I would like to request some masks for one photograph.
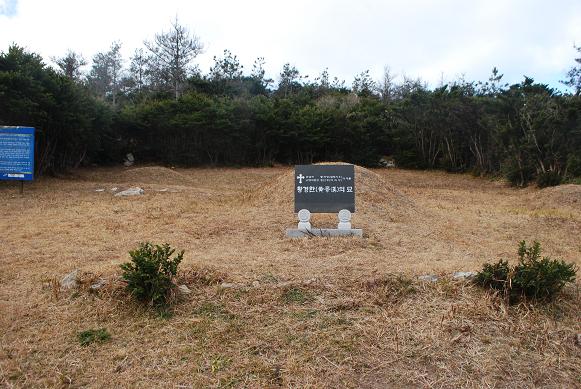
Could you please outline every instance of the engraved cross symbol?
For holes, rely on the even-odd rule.
[[[300,184],[302,184],[302,181],[305,177],[301,174],[300,173],[297,177],[297,180],[298,178]]]

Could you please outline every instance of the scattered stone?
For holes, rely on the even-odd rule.
[[[234,283],[230,283],[222,282],[224,283],[220,284],[220,287],[224,289],[229,289],[238,288],[242,286],[239,284]]]
[[[142,195],[144,194],[144,190],[142,188],[138,187],[133,187],[126,190],[116,193],[115,196],[129,196]]]
[[[132,153],[128,153],[124,161],[124,166],[129,167],[133,165],[135,161],[134,157]]]
[[[381,158],[379,161],[379,165],[388,168],[393,168],[395,167],[395,163],[393,160],[385,158]]]
[[[286,281],[272,284],[264,285],[274,288],[285,288],[295,286],[308,286],[318,281],[318,278],[313,278],[303,281]],[[248,288],[249,286],[248,284],[232,283],[228,283],[224,282],[219,286],[224,289],[243,288]],[[250,285],[250,287],[257,288],[261,287],[262,285],[259,280],[254,280]]]
[[[94,291],[98,290],[105,286],[107,283],[107,281],[103,278],[100,277],[97,281],[90,286],[90,289]]]
[[[581,346],[581,333],[577,333],[576,337],[577,345],[580,346]]]
[[[116,192],[118,189],[118,187],[115,187],[111,188],[111,190],[112,192]]]
[[[463,271],[453,272],[453,278],[457,280],[470,280],[474,278],[476,276],[477,272],[467,271],[465,272]]]
[[[185,295],[191,294],[191,290],[185,285],[179,285],[178,288],[179,292]]]
[[[61,289],[70,289],[75,288],[78,284],[78,275],[79,271],[80,270],[76,269],[71,272],[63,277],[60,282]]]
[[[434,275],[423,275],[418,277],[419,280],[427,282],[437,282],[438,280],[438,276]]]
[[[103,192],[106,190],[104,189],[98,188],[100,189],[96,189],[95,192]]]
[[[464,334],[461,333],[457,334],[452,340],[451,338],[451,343],[455,343],[461,339],[463,335]]]

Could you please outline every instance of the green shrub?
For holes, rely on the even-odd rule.
[[[581,177],[581,156],[573,155],[575,154],[570,154],[567,159],[567,169],[568,175],[572,176],[573,177]]]
[[[509,158],[502,164],[502,172],[505,177],[513,186],[517,186],[522,187],[527,185],[534,180],[535,174],[535,166],[528,161],[524,161],[520,163],[513,158]]]
[[[127,288],[132,295],[136,297],[139,301],[158,307],[162,307],[168,304],[170,293],[174,287],[173,278],[177,273],[178,266],[182,260],[184,251],[182,251],[173,258],[170,258],[175,251],[167,244],[160,246],[148,242],[140,244],[139,248],[129,252],[131,258],[131,262],[125,263],[120,266],[123,271],[122,277],[127,283]]]
[[[510,302],[514,302],[523,297],[538,299],[551,299],[569,282],[574,282],[577,268],[574,264],[546,257],[541,257],[541,245],[535,241],[532,246],[527,246],[526,241],[521,241],[518,248],[519,263],[512,268],[507,261],[501,260],[494,264],[484,264],[483,269],[476,276],[474,282],[481,286],[501,291]]]
[[[550,298],[559,292],[567,282],[574,282],[576,273],[576,268],[574,264],[552,259],[549,257],[541,257],[541,250],[540,243],[535,241],[531,247],[527,247],[526,241],[520,242],[518,253],[519,257],[519,263],[515,268],[513,281],[521,290],[523,295],[535,298]]]
[[[303,304],[313,299],[313,296],[306,290],[302,289],[298,287],[294,287],[287,289],[283,292],[282,296],[282,300],[287,304],[292,304],[294,303],[299,304]]]
[[[80,332],[77,336],[81,346],[86,346],[92,343],[97,342],[102,343],[110,339],[111,337],[106,328],[101,328],[99,329],[93,329],[87,330]]]
[[[480,285],[485,287],[489,287],[493,289],[499,290],[503,290],[507,287],[507,283],[509,278],[509,274],[511,270],[508,262],[500,259],[498,263],[492,264],[488,263],[484,264],[482,271],[477,273],[475,277],[475,282]]]
[[[540,173],[537,177],[537,184],[539,188],[543,188],[547,187],[560,185],[562,182],[563,178],[559,173],[552,171],[546,171],[548,172]]]

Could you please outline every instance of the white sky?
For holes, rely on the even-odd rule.
[[[394,73],[423,78],[434,87],[442,77],[448,81],[464,75],[467,80],[487,80],[493,66],[497,66],[507,82],[520,82],[523,75],[532,76],[536,80],[563,89],[559,81],[574,63],[574,44],[581,45],[581,0],[412,0],[404,1],[354,0],[285,1],[237,0],[190,1],[102,0],[98,1],[68,0],[0,0],[0,51],[6,51],[10,43],[16,43],[40,54],[49,62],[50,57],[63,55],[69,49],[80,52],[89,60],[96,52],[106,51],[114,40],[121,40],[126,59],[156,33],[167,28],[177,13],[181,23],[199,36],[207,49],[196,60],[205,74],[213,63],[212,57],[228,49],[238,57],[249,73],[254,59],[259,56],[265,57],[268,76],[277,79],[283,64],[289,62],[297,67],[301,73],[315,77],[327,66],[331,75],[345,80],[349,86],[355,75],[369,68],[374,78],[379,79],[386,64]]]

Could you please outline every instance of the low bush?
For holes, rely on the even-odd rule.
[[[86,346],[90,344],[95,342],[102,343],[110,339],[111,337],[108,331],[104,327],[99,329],[92,329],[83,331],[78,334],[77,337],[81,345],[82,346]]]
[[[567,159],[567,170],[568,174],[572,177],[581,177],[581,156],[579,155],[570,154]]]
[[[574,282],[577,268],[574,264],[546,257],[541,257],[541,244],[535,241],[532,246],[527,246],[526,241],[520,241],[518,252],[519,260],[516,266],[510,266],[507,261],[501,260],[494,264],[486,263],[483,268],[476,276],[474,282],[480,286],[490,288],[502,292],[509,302],[515,302],[524,297],[536,299],[551,299],[563,288],[566,283]]]
[[[527,186],[530,182],[534,180],[536,172],[535,171],[535,166],[528,161],[519,161],[512,158],[507,158],[502,165],[501,171],[505,178],[509,181],[511,185],[519,187]]]
[[[556,186],[561,184],[563,180],[563,178],[559,173],[552,171],[546,171],[548,172],[540,173],[537,177],[537,184],[539,188],[543,188],[552,186]]]
[[[290,287],[292,288],[285,289],[281,297],[285,304],[305,304],[313,299],[313,295],[306,290],[299,287]]]
[[[175,286],[172,279],[176,276],[178,267],[183,258],[184,250],[171,258],[175,251],[169,244],[159,245],[154,245],[147,242],[141,243],[138,249],[129,252],[131,258],[131,262],[125,263],[120,266],[123,271],[122,277],[127,283],[127,290],[136,298],[140,301],[156,307],[162,307],[168,304],[170,295],[172,290]]]

